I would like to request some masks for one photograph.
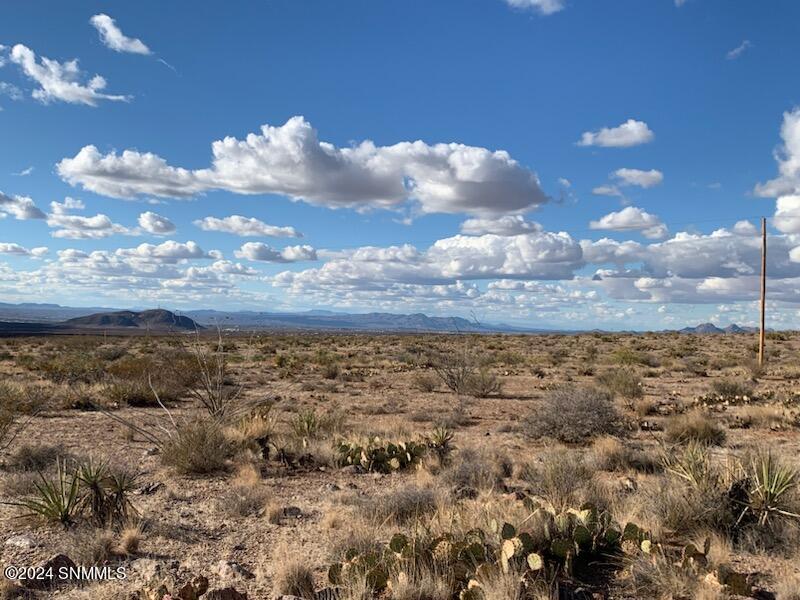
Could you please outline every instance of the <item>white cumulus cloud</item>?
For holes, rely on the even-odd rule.
[[[293,117],[282,126],[262,126],[261,132],[248,135],[243,141],[229,136],[212,144],[212,166],[206,169],[190,170],[171,166],[159,156],[132,150],[102,155],[95,146],[85,146],[74,157],[62,159],[56,167],[60,176],[69,183],[100,194],[121,198],[132,198],[143,195],[181,198],[212,190],[224,190],[241,194],[278,194],[326,207],[375,208],[396,208],[409,201],[416,203],[424,213],[498,214],[519,212],[540,206],[548,201],[535,174],[512,159],[507,152],[454,143],[430,145],[421,141],[400,143],[390,146],[377,146],[369,140],[343,149],[319,140],[315,129],[302,117]]]
[[[551,15],[564,9],[566,4],[566,0],[505,0],[507,4],[515,8],[526,9],[531,9],[543,15]]]
[[[46,218],[45,213],[38,208],[30,197],[17,195],[9,196],[0,191],[0,217],[10,215],[19,220],[42,219]]]
[[[497,218],[473,218],[465,220],[461,225],[461,232],[468,235],[482,235],[487,233],[505,236],[510,236],[541,231],[542,229],[541,225],[535,222],[526,221],[524,217],[520,215],[507,215]]]
[[[44,103],[55,101],[96,106],[100,100],[119,101],[128,101],[131,97],[123,95],[110,95],[102,92],[106,86],[106,81],[101,75],[94,75],[86,83],[81,82],[82,74],[78,66],[77,59],[61,63],[43,56],[38,61],[36,54],[29,48],[21,44],[17,44],[11,49],[10,60],[19,66],[27,77],[40,86],[31,93],[34,98]]]
[[[159,235],[164,235],[172,233],[177,229],[174,223],[167,218],[152,211],[147,211],[140,214],[138,218],[138,223],[139,227],[150,234]]]
[[[22,246],[16,243],[0,243],[0,254],[6,254],[22,256],[27,256],[35,258],[40,258],[48,253],[48,248],[44,247],[37,247],[29,249]]]
[[[645,188],[651,188],[663,182],[664,177],[662,172],[655,169],[647,170],[648,171],[629,168],[620,168],[613,173],[613,176],[619,181],[621,185],[634,186]]]
[[[115,51],[120,52],[148,55],[151,54],[150,49],[139,39],[126,37],[110,16],[101,13],[90,17],[90,23],[98,31],[101,40],[105,46]]]
[[[643,144],[651,142],[655,137],[654,133],[645,122],[632,119],[628,119],[626,122],[616,127],[610,128],[606,127],[594,132],[584,132],[578,144],[580,146],[623,147],[629,147]]]
[[[223,218],[207,217],[193,221],[195,225],[205,231],[215,231],[229,233],[244,237],[253,237],[257,236],[270,237],[288,237],[297,238],[304,237],[294,227],[286,226],[274,226],[255,218],[250,218],[239,215],[233,215]]]
[[[656,215],[650,214],[638,207],[630,206],[619,211],[607,214],[597,221],[590,221],[590,229],[621,231],[640,230],[645,237],[656,239],[665,237],[667,232],[667,228]]]
[[[117,234],[134,234],[128,228],[113,222],[106,214],[97,214],[89,217],[80,215],[70,214],[69,210],[79,210],[84,208],[83,203],[68,197],[63,203],[51,202],[51,213],[47,215],[47,225],[55,230],[51,233],[52,237],[75,239],[101,239]]]
[[[282,263],[317,260],[317,254],[315,249],[308,245],[299,245],[286,247],[281,250],[277,250],[261,242],[247,242],[241,246],[241,248],[234,253],[237,258],[246,259],[251,261],[272,262]]]

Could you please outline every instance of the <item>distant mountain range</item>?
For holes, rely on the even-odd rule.
[[[693,327],[687,327],[679,330],[679,333],[696,334],[727,334],[750,333],[758,331],[758,328],[752,327],[741,326],[734,324],[729,325],[723,328],[718,327],[712,323],[703,323]]]
[[[140,311],[98,307],[77,308],[50,304],[25,303],[21,304],[0,303],[0,333],[52,333],[88,329],[115,329],[129,331],[193,331],[197,328],[220,328],[226,330],[338,331],[391,332],[488,333],[554,333],[573,334],[587,331],[527,328],[501,324],[480,323],[459,317],[436,317],[420,313],[408,314],[378,313],[354,314],[320,310],[292,313],[248,311],[220,311],[205,309],[185,311],[178,313],[163,309],[144,310]],[[754,332],[754,328],[731,325],[721,329],[710,322],[682,329],[679,333],[696,334],[728,334]]]

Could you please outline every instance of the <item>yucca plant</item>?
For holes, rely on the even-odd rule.
[[[111,519],[120,524],[126,523],[131,515],[138,513],[130,500],[130,496],[136,488],[138,481],[139,474],[129,470],[122,469],[120,470],[111,470],[105,480],[105,485],[107,505],[107,514]]]
[[[315,410],[309,409],[296,414],[291,421],[291,427],[293,432],[296,437],[304,441],[318,437],[324,426],[324,417],[319,415]]]
[[[80,480],[77,469],[67,472],[66,461],[58,461],[55,479],[48,479],[40,472],[38,473],[40,481],[34,482],[37,494],[33,497],[9,503],[28,511],[21,516],[42,518],[47,521],[57,522],[67,527],[74,523],[75,519],[81,511]]]
[[[698,488],[703,488],[714,485],[718,480],[719,475],[711,463],[708,446],[693,440],[676,453],[665,454],[662,461],[666,469],[673,474]]]
[[[451,429],[446,426],[442,425],[436,427],[427,437],[427,444],[429,448],[434,451],[442,464],[446,463],[449,459],[450,455],[456,447],[453,444],[454,434]]]
[[[751,459],[748,466],[748,474],[750,485],[748,492],[749,499],[739,520],[749,511],[758,516],[758,525],[765,526],[777,517],[800,518],[799,514],[790,511],[791,506],[787,501],[798,484],[798,473],[787,465],[782,463],[769,450],[758,454]]]
[[[107,473],[107,465],[103,462],[98,463],[90,459],[88,462],[79,465],[76,471],[79,482],[82,488],[81,499],[82,508],[87,508],[93,519],[100,525],[105,525],[108,517],[108,500],[105,485],[105,481]]]

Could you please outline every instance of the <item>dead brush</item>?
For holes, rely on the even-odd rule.
[[[197,366],[198,386],[191,389],[190,393],[203,405],[211,417],[224,419],[232,417],[232,412],[237,408],[237,400],[243,391],[243,387],[239,385],[230,385],[230,376],[228,370],[228,359],[226,346],[223,339],[221,331],[218,331],[218,339],[216,345],[209,349],[205,344],[200,343],[199,337],[191,347],[190,351],[194,357]]]

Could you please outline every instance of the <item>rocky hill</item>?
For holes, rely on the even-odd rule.
[[[178,315],[170,311],[162,309],[139,311],[122,311],[98,313],[70,319],[63,323],[67,326],[81,328],[122,328],[129,329],[133,328],[157,331],[178,330],[185,330],[190,331],[203,328],[189,317]]]

